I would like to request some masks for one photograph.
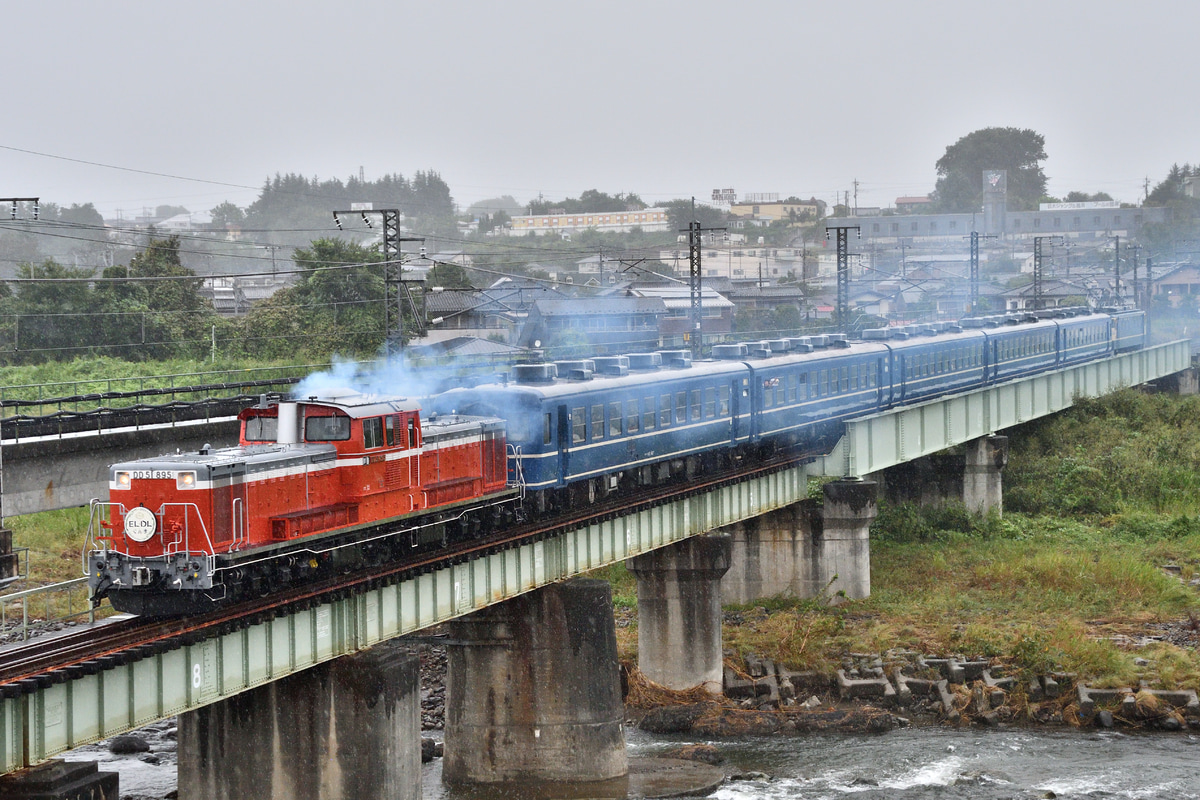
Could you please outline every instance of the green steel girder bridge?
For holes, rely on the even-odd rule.
[[[557,581],[805,500],[810,476],[862,476],[1065,409],[1078,398],[1088,398],[1171,375],[1190,367],[1189,344],[1182,340],[1017,381],[868,416],[848,423],[846,433],[828,456],[630,514],[555,533],[539,541],[436,568],[400,582],[269,619],[233,631],[101,668],[93,674],[32,681],[0,699],[0,775],[37,764],[68,750],[214,703],[321,663],[429,627]]]

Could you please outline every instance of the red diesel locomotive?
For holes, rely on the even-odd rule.
[[[443,543],[496,520],[520,488],[507,486],[507,448],[503,419],[452,415],[422,419],[419,403],[403,399],[347,392],[303,401],[263,402],[242,412],[239,445],[114,464],[110,469],[110,501],[93,501],[86,569],[95,602],[106,595],[117,610],[143,614],[181,614],[209,609],[216,602],[263,595],[306,579],[396,558],[426,543]]]

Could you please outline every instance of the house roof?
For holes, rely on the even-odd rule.
[[[663,301],[656,297],[594,297],[572,298],[558,297],[560,298],[542,298],[535,301],[534,305],[542,316],[601,316],[615,314],[643,314],[652,313],[661,314],[665,309]]]
[[[652,298],[661,300],[665,308],[669,310],[674,310],[682,308],[691,308],[691,293],[689,287],[681,286],[670,286],[668,287],[641,287],[630,290],[633,294],[642,298]],[[733,302],[713,289],[706,288],[701,286],[701,308],[730,308],[734,306]]]

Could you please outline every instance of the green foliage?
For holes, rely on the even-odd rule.
[[[900,543],[947,541],[965,538],[981,538],[1011,536],[1015,532],[1011,526],[1005,526],[1000,516],[993,514],[982,516],[972,513],[960,502],[948,501],[939,505],[924,505],[907,502],[895,504],[884,502],[879,502],[879,513],[871,528],[871,537],[879,540]]]
[[[1012,436],[1014,456],[1005,476],[1007,507],[1029,513],[1105,515],[1139,513],[1185,515],[1200,513],[1200,398],[1146,394],[1126,389],[1097,400],[1082,401],[1064,413],[1022,426]]]
[[[617,212],[646,209],[647,205],[634,193],[612,195],[593,189],[582,191],[579,199],[569,198],[561,200],[547,200],[539,198],[528,203],[528,213],[537,215],[548,214],[560,209],[563,213],[594,213]]]
[[[325,358],[332,354],[365,355],[377,352],[384,339],[384,282],[382,257],[377,250],[338,239],[320,239],[294,253],[294,260],[302,271],[295,285],[280,291],[254,308],[243,322],[246,353],[265,358],[285,358],[300,353],[307,358]]]
[[[1009,208],[1015,210],[1036,209],[1038,200],[1045,194],[1047,179],[1039,163],[1047,159],[1044,136],[1030,129],[992,127],[978,130],[966,135],[950,146],[936,163],[938,177],[933,198],[939,211],[965,213],[977,211],[982,205],[984,169],[1007,170],[1007,200]]]

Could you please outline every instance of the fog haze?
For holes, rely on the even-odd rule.
[[[926,195],[935,185],[934,163],[949,143],[988,125],[1031,128],[1045,135],[1050,194],[1104,191],[1125,202],[1139,202],[1146,177],[1153,187],[1174,162],[1200,160],[1195,41],[1198,6],[1187,2],[873,2],[841,4],[770,1],[745,3],[377,2],[208,2],[6,3],[0,37],[7,75],[0,142],[0,196],[35,196],[61,204],[94,202],[106,217],[167,203],[202,211],[226,199],[243,206],[253,202],[264,179],[280,171],[324,178],[439,171],[462,207],[487,196],[574,197],[587,188],[640,194],[647,202],[690,196],[705,199],[714,187],[816,197],[830,203],[857,180],[859,206],[890,205],[898,195]],[[82,164],[78,160],[213,182],[205,183]]]

